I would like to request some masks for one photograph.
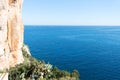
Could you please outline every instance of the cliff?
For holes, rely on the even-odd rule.
[[[24,1],[20,0],[0,0],[0,71],[5,71],[9,69],[10,67],[15,66],[15,65],[23,62],[24,61],[21,48],[22,48],[23,44],[23,28],[22,17],[21,13],[22,9],[22,2]],[[6,73],[4,74],[0,74],[0,80],[7,80],[7,78],[8,74]]]
[[[53,65],[49,64],[45,64],[45,62],[41,61],[38,60],[34,58],[30,55],[28,47],[27,48],[24,44],[23,46],[23,31],[22,14],[21,16],[22,8],[22,0],[0,0],[0,80],[29,80],[33,79],[38,80],[79,80],[79,74],[76,70],[71,73],[70,73],[66,71],[60,70],[57,68],[51,66]]]

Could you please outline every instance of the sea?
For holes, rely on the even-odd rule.
[[[40,60],[44,60],[47,63],[49,63],[63,70],[67,70],[67,71],[71,72],[76,69],[77,70],[79,71],[80,75],[80,80],[120,80],[120,26],[54,26],[50,25],[44,26],[46,25],[37,26],[25,25],[24,32],[24,43],[28,45],[30,49],[32,56]]]

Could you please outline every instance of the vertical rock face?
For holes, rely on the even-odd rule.
[[[20,0],[0,0],[0,70],[4,70],[9,69],[9,67],[15,66],[15,65],[20,63],[23,62],[23,58],[21,49],[23,44],[23,28],[22,17],[21,13],[22,7],[22,2],[24,1]]]

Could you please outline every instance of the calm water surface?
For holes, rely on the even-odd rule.
[[[25,26],[25,31],[24,40],[25,44],[29,45],[32,55],[37,58],[41,60],[45,60],[45,61],[50,63],[60,68],[65,70],[72,71],[73,69],[77,69],[80,73],[80,80],[120,80],[120,27],[110,26]]]

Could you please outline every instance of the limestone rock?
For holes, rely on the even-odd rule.
[[[23,30],[22,15],[21,16],[22,8],[22,4],[23,0],[0,0],[0,70],[5,70],[10,68],[8,67],[12,67],[16,65],[17,64],[22,63],[24,59],[23,58],[22,51],[21,49],[23,45]],[[6,75],[4,75],[6,76],[2,78],[2,80],[7,80],[7,78],[6,78],[8,74]],[[1,73],[0,75],[2,75]],[[1,76],[0,78],[1,79]]]
[[[27,45],[23,45],[22,49],[28,54],[31,56],[31,54],[28,46]]]

